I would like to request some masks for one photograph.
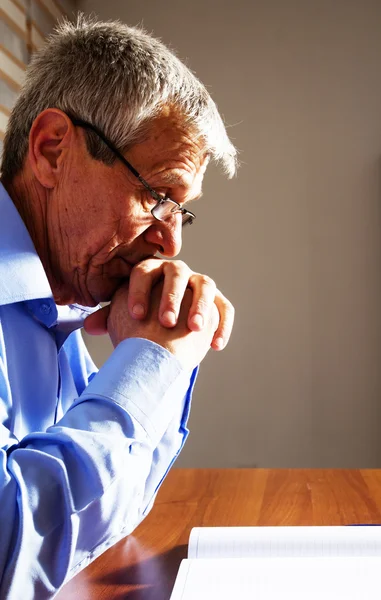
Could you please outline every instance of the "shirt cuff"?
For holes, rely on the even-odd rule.
[[[184,370],[181,364],[174,355],[160,345],[142,338],[130,338],[121,342],[91,381],[75,404],[91,399],[101,398],[111,400],[121,406],[138,422],[149,437],[156,444],[160,440],[173,416],[179,403],[183,400],[191,383],[194,384],[194,374]]]

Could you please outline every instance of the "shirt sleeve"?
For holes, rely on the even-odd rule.
[[[49,599],[69,579],[98,555],[134,529],[149,511],[161,482],[181,449],[188,434],[187,425],[191,395],[197,370],[190,374],[184,371],[175,357],[162,347],[144,339],[128,339],[119,344],[103,367],[91,377],[91,381],[59,422],[42,433],[31,433],[16,445],[4,444],[6,436],[1,439],[0,462],[0,599],[14,600]]]

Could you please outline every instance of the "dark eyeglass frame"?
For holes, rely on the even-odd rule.
[[[160,214],[159,209],[168,202],[172,207],[168,215],[168,217],[180,212],[182,215],[182,226],[191,225],[194,221],[196,217],[195,214],[181,207],[181,205],[167,196],[162,197],[156,192],[123,155],[105,136],[97,127],[86,121],[70,117],[72,123],[76,126],[93,131],[115,155],[143,185],[157,203],[151,210],[151,213],[154,218],[159,221],[165,222],[168,219],[157,216]]]

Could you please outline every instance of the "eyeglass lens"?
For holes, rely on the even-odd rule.
[[[169,217],[175,213],[180,212],[182,213],[182,226],[184,226],[192,223],[194,219],[193,214],[180,208],[177,203],[169,199],[165,199],[165,200],[157,204],[153,210],[153,213],[156,219],[161,220],[165,220]]]

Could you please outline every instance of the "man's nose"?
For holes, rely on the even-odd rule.
[[[176,213],[167,220],[165,221],[156,221],[146,232],[145,237],[146,241],[157,246],[159,253],[168,258],[173,258],[180,252],[182,244],[182,216],[180,213]]]

